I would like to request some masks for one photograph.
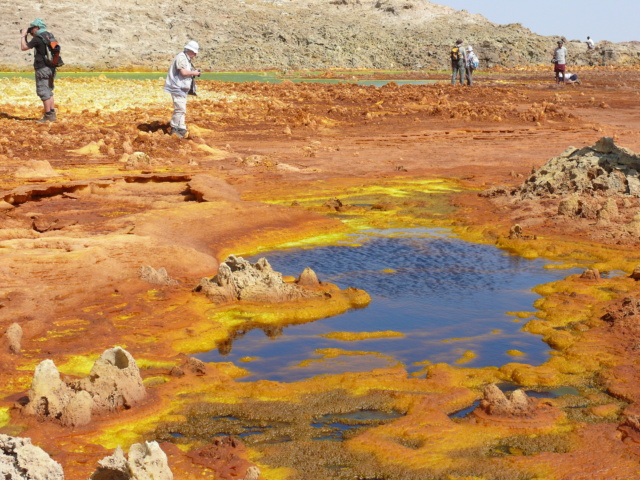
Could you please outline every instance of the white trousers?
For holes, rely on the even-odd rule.
[[[185,119],[186,115],[187,105],[187,97],[172,95],[174,109],[170,124],[172,128],[179,129],[186,129]]]

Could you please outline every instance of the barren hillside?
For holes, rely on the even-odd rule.
[[[495,25],[482,16],[421,0],[252,0],[161,2],[154,0],[124,0],[117,3],[101,0],[18,3],[1,0],[3,14],[0,27],[1,69],[30,69],[31,53],[20,51],[18,29],[26,27],[35,17],[42,17],[63,45],[65,62],[70,66],[97,70],[126,68],[164,70],[172,57],[190,38],[199,41],[202,49],[197,65],[214,70],[251,70],[341,67],[346,68],[411,69],[447,67],[449,46],[455,39],[462,38],[476,48],[483,66],[548,63],[557,38],[538,36],[519,24]],[[623,44],[600,42],[595,51],[587,52],[584,43],[567,38],[571,64],[632,64],[640,62],[640,45],[635,42]]]

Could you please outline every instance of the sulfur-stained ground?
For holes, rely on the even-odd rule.
[[[167,135],[171,100],[162,90],[162,80],[116,80],[105,77],[60,79],[56,86],[58,122],[36,125],[40,112],[31,80],[0,78],[0,333],[16,321],[24,331],[21,353],[0,352],[0,432],[29,437],[64,466],[67,478],[88,478],[99,460],[116,448],[144,440],[161,440],[176,478],[241,478],[246,465],[258,464],[264,479],[330,478],[443,479],[623,479],[640,477],[638,432],[628,423],[638,409],[638,340],[635,305],[640,289],[629,275],[640,262],[639,238],[613,243],[599,235],[596,223],[563,224],[540,205],[497,204],[477,193],[495,185],[519,185],[530,172],[569,147],[592,146],[601,136],[613,137],[618,145],[640,152],[640,71],[609,68],[579,71],[583,84],[556,88],[548,69],[479,72],[474,88],[449,86],[444,75],[430,75],[438,84],[368,87],[352,84],[199,82],[199,96],[188,100],[189,139]],[[519,363],[476,369],[441,364],[429,365],[422,376],[410,377],[402,367],[321,377],[295,383],[241,382],[244,365],[208,364],[205,373],[169,374],[191,354],[212,349],[239,332],[258,327],[277,335],[283,325],[306,322],[368,303],[365,292],[329,290],[324,300],[272,306],[246,304],[218,307],[192,290],[202,277],[213,276],[228,253],[247,255],[285,245],[334,243],[356,228],[447,225],[466,240],[492,244],[530,258],[539,256],[615,274],[597,281],[574,276],[536,289],[542,295],[533,312],[521,312],[525,330],[542,337],[554,351],[548,363],[535,367]],[[137,408],[94,419],[90,425],[72,428],[24,417],[16,406],[27,393],[36,364],[50,357],[65,376],[85,376],[100,353],[119,344],[135,357],[148,387],[148,399]],[[473,416],[455,420],[448,415],[474,405],[486,384],[496,382],[542,390],[573,386],[572,394],[546,399],[554,411],[514,421]],[[380,411],[381,418],[344,420],[355,426],[340,439],[318,440],[312,422],[356,411]],[[165,268],[178,285],[152,285],[138,278],[139,267]],[[241,437],[238,445],[206,450],[219,430]],[[524,239],[507,238],[514,223],[527,225]],[[57,176],[40,172],[30,161],[48,161]],[[148,155],[148,163],[134,164],[136,151]],[[320,427],[326,436],[335,435],[328,422]],[[204,175],[228,182],[229,190]],[[196,179],[210,186],[195,188]]]

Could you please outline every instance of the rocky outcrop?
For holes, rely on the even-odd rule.
[[[173,475],[168,464],[168,460],[166,455],[157,442],[153,441],[131,445],[127,460],[121,448],[118,446],[113,455],[106,457],[98,462],[98,468],[91,477],[92,480],[173,480]]]
[[[42,179],[62,176],[54,170],[49,162],[45,160],[29,160],[22,166],[17,169],[14,174],[15,177],[21,179]]]
[[[583,279],[587,280],[600,281],[601,279],[600,273],[598,269],[594,268],[588,268],[581,274],[580,278]]]
[[[96,361],[87,378],[75,382],[74,387],[90,393],[96,406],[99,410],[114,411],[131,408],[145,397],[146,393],[138,367],[133,357],[125,350],[119,347],[115,347],[104,352]]]
[[[61,0],[48,6],[45,19],[48,28],[61,41],[68,70],[77,67],[98,70],[128,67],[166,71],[173,57],[196,32],[200,48],[197,65],[207,69],[236,70],[293,69],[338,67],[345,68],[392,68],[435,69],[450,68],[449,51],[457,37],[474,46],[482,68],[500,65],[548,64],[557,39],[534,34],[520,24],[496,25],[480,15],[426,1],[412,0],[298,0],[294,1],[272,0],[258,2],[201,0],[197,2],[153,2],[149,0],[129,0],[113,3],[90,0],[80,3],[69,0]],[[594,50],[588,51],[583,42],[566,40],[571,65],[637,64],[640,46],[633,42],[621,44],[598,42]],[[44,14],[37,4],[24,3],[14,13],[0,18],[0,45],[14,45],[17,25],[25,27],[35,18]],[[0,68],[31,68],[31,54],[7,47]],[[143,31],[153,31],[154,35],[144,35]]]
[[[187,372],[193,375],[202,376],[207,374],[207,367],[205,363],[198,359],[191,357],[181,366],[173,366],[169,373],[175,377],[183,377]]]
[[[160,163],[153,159],[147,154],[143,152],[134,152],[127,155],[124,170],[147,170],[155,168]]]
[[[613,328],[627,332],[630,338],[640,333],[640,298],[636,296],[626,296],[609,307],[608,311],[600,318],[609,323]]]
[[[296,281],[297,284],[304,287],[312,288],[321,284],[316,274],[310,267],[306,267],[300,275]]]
[[[147,395],[138,368],[132,356],[122,348],[116,347],[104,352],[94,365],[88,377],[78,380],[62,380],[60,374],[53,361],[48,359],[40,363],[36,368],[28,395],[29,401],[24,407],[24,413],[37,416],[41,419],[55,421],[67,426],[85,425],[90,422],[93,413],[107,413],[130,408],[141,401]]]
[[[640,416],[636,414],[626,414],[620,424],[619,423],[618,430],[621,432],[623,441],[628,442],[626,443],[640,444]]]
[[[640,193],[640,156],[625,148],[616,146],[612,138],[603,137],[595,145],[579,149],[571,147],[560,155],[550,160],[536,171],[526,180],[517,193],[522,198],[529,198],[533,196],[564,195],[589,195],[618,196],[623,195],[637,197]],[[578,215],[584,208],[584,201],[572,196],[560,203],[558,213],[562,215]],[[598,216],[606,219],[617,214],[617,206],[610,203],[598,209]]]
[[[32,444],[30,438],[11,437],[7,435],[0,434],[0,477],[4,479],[19,480],[64,480],[64,475],[62,466],[51,458],[44,450]]]
[[[21,349],[21,344],[23,335],[23,331],[21,327],[18,323],[12,323],[7,329],[4,336],[4,341],[9,351],[14,354],[19,354]]]
[[[522,389],[515,390],[507,395],[504,394],[497,385],[491,384],[484,388],[484,397],[479,406],[479,408],[487,414],[493,416],[525,416],[530,415],[535,408],[535,402],[530,398],[526,394]]]
[[[47,419],[57,421],[66,426],[81,425],[89,423],[91,417],[92,403],[91,396],[86,392],[77,392],[72,389],[61,379],[60,374],[53,361],[47,358],[36,367],[30,390],[28,394],[29,402],[24,408],[24,412],[29,415],[34,415],[42,419]]]
[[[162,267],[157,270],[150,266],[142,266],[138,271],[138,275],[140,279],[149,283],[157,285],[168,286],[172,286],[180,284],[178,281],[170,277],[164,267]]]
[[[563,415],[559,409],[548,402],[527,396],[523,389],[518,389],[505,395],[496,384],[490,384],[484,388],[483,397],[478,407],[473,412],[474,420],[490,423],[496,423],[516,429],[523,428],[530,429],[547,428]]]
[[[194,463],[205,466],[210,469],[216,472],[216,478],[223,480],[233,480],[237,479],[248,480],[257,480],[260,475],[260,471],[258,467],[254,465],[246,459],[247,455],[245,446],[239,441],[232,437],[221,437],[214,440],[209,444],[191,451],[187,454]]]
[[[77,219],[61,219],[56,216],[46,215],[37,215],[32,220],[32,228],[36,231],[42,233],[49,231],[57,230],[61,230],[74,225],[78,223]]]
[[[256,263],[252,264],[243,258],[230,255],[219,267],[217,275],[210,279],[203,278],[195,289],[195,291],[204,293],[210,300],[216,303],[226,303],[238,301],[243,301],[267,303],[274,303],[312,297],[316,294],[306,290],[295,284],[286,283],[280,273],[273,271],[268,261],[264,258],[259,259]]]

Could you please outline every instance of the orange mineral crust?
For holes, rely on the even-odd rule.
[[[84,479],[106,465],[132,465],[137,455],[158,455],[176,479],[202,478],[283,480],[309,478],[346,479],[584,479],[639,478],[640,413],[637,351],[640,340],[640,203],[640,123],[635,112],[640,84],[638,69],[586,68],[579,71],[583,84],[557,88],[547,68],[480,71],[472,88],[452,87],[443,74],[433,74],[434,84],[367,86],[350,83],[238,83],[199,80],[197,97],[189,99],[187,138],[169,135],[170,102],[160,79],[60,78],[56,82],[57,122],[36,125],[40,114],[31,79],[5,78],[0,83],[0,410],[0,446],[10,438],[29,438],[65,471],[65,478]],[[338,288],[311,270],[278,272],[270,267],[270,249],[349,244],[349,233],[374,230],[388,236],[423,227],[443,229],[467,241],[487,244],[526,259],[544,258],[553,262],[548,268],[573,269],[561,280],[537,286],[531,311],[505,312],[527,332],[548,344],[551,354],[542,364],[530,364],[519,349],[510,349],[511,363],[472,369],[475,350],[456,351],[456,364],[432,362],[427,350],[419,373],[407,374],[408,365],[318,376],[298,381],[251,380],[251,354],[236,362],[201,362],[192,355],[231,348],[233,341],[258,328],[270,337],[286,334],[286,326],[306,324],[370,305],[368,288]],[[391,318],[388,326],[356,330],[346,321],[325,338],[341,341],[340,348],[323,348],[296,366],[377,355],[375,343],[402,339]],[[401,74],[373,73],[370,77],[402,81]]]

